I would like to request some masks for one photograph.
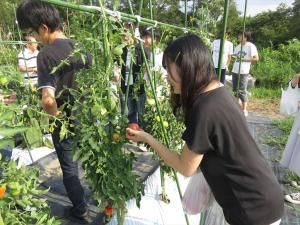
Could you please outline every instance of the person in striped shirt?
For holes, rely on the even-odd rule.
[[[24,75],[25,80],[25,84],[29,84],[29,82],[33,84],[37,84],[37,56],[39,52],[37,48],[38,46],[36,40],[33,36],[26,36],[25,39],[28,42],[25,47],[18,55],[18,57],[19,71],[23,73]]]

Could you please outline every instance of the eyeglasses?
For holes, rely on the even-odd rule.
[[[31,30],[27,32],[28,37],[29,36],[32,36],[34,32],[34,30]]]
[[[34,33],[36,33],[36,31],[32,29],[31,29],[27,31],[26,34],[28,36],[34,36]]]

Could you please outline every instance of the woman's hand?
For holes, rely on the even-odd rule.
[[[291,83],[292,87],[296,87],[296,84],[297,86],[300,81],[300,74],[296,74],[291,81]]]
[[[135,130],[130,128],[126,128],[126,138],[135,142],[146,142],[147,144],[147,137],[148,137],[151,135],[142,130]]]

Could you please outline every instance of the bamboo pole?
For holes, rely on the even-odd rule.
[[[244,13],[243,20],[243,39],[244,37],[245,32],[246,24],[245,26],[246,18],[247,9],[248,1],[246,0],[245,1]],[[240,85],[240,74],[242,61],[240,59],[239,64],[238,74],[237,87],[237,91],[236,89],[237,93],[236,94],[238,98],[238,94]],[[241,47],[240,53],[241,52],[243,51],[243,43],[240,43]],[[241,57],[238,54],[237,59]]]
[[[223,33],[220,42],[219,58],[218,61],[218,78],[220,81],[221,75],[221,67],[223,59],[224,44],[226,31],[227,27],[228,12],[229,6],[229,0],[225,0],[224,4],[224,8],[223,25]]]

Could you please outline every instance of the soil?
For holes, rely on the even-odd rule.
[[[282,119],[285,117],[279,114],[280,100],[268,99],[257,99],[251,98],[248,103],[248,107],[247,107],[249,112],[255,112],[257,115],[265,117],[272,119]]]
[[[62,173],[58,159],[57,159],[53,161],[52,161],[48,164],[47,164],[45,168],[44,173],[43,175],[47,177],[59,176],[63,174]]]

